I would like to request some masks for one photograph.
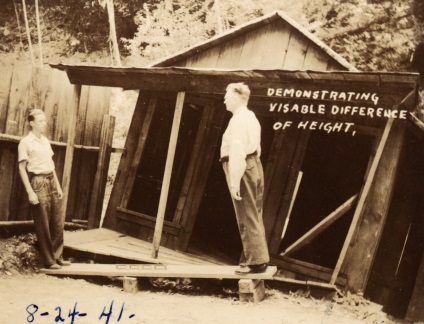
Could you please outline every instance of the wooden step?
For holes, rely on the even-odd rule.
[[[41,269],[40,272],[45,274],[62,276],[66,275],[89,276],[98,276],[119,277],[123,276],[134,277],[155,277],[178,278],[205,278],[228,279],[272,279],[274,275],[277,271],[277,267],[273,266],[269,266],[265,273],[239,275],[234,273],[238,266],[206,265],[175,265],[153,264],[83,264],[75,263],[69,266],[65,266],[58,270]]]

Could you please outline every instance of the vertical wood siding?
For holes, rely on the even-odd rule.
[[[25,136],[29,130],[26,118],[29,109],[40,108],[45,112],[48,123],[46,137],[52,141],[66,142],[69,119],[69,114],[72,91],[72,86],[64,72],[47,68],[32,68],[20,63],[15,63],[12,69],[6,70],[2,80],[10,80],[10,82],[4,81],[0,83],[0,133],[10,135]],[[17,149],[18,143],[12,142],[0,141],[0,180],[2,184],[0,188],[0,221],[30,220],[29,205],[26,192],[21,182],[18,172],[18,158]],[[103,116],[109,112],[109,105],[110,89],[95,87],[84,87],[80,103],[76,139],[76,144],[91,146],[100,146],[100,130]],[[70,194],[68,205],[67,221],[74,218],[88,219],[88,213],[92,188],[96,171],[96,164],[98,152],[83,152],[78,150],[74,160]],[[65,154],[65,147],[53,146],[56,169],[59,179],[62,178]]]

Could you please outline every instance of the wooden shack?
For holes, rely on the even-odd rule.
[[[272,262],[280,267],[280,275],[333,283],[355,292],[361,291],[387,305],[396,303],[399,286],[403,283],[398,274],[411,276],[407,286],[405,313],[410,301],[423,252],[421,231],[422,191],[416,190],[423,179],[423,173],[418,167],[422,161],[422,132],[411,119],[417,102],[419,75],[407,73],[359,73],[338,55],[283,14],[279,12],[261,18],[159,62],[150,68],[123,68],[53,65],[66,71],[71,83],[141,90],[137,103],[104,221],[103,227],[153,243],[153,257],[156,244],[179,251],[197,250],[209,256],[219,255],[236,264],[242,250],[233,210],[219,158],[220,140],[230,116],[225,110],[223,97],[227,83],[244,81],[253,90],[249,106],[257,115],[262,125],[262,159],[265,169],[264,219]],[[422,288],[415,287],[415,295],[422,293]],[[387,260],[394,266],[385,267]]]

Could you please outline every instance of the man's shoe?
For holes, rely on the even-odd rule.
[[[254,265],[239,265],[241,266],[237,269],[235,271],[236,274],[244,275],[247,274],[262,273],[266,271],[268,265],[265,262],[264,264]]]
[[[57,270],[61,269],[61,266],[58,264],[53,264],[49,266],[48,265],[47,269],[52,270]]]
[[[265,262],[264,264],[254,265],[250,265],[248,266],[250,269],[252,274],[253,273],[261,273],[265,272],[268,266]]]
[[[70,266],[71,264],[72,263],[63,259],[57,259],[56,261],[58,265],[63,266]]]
[[[239,269],[238,267],[235,271],[235,273],[241,275],[250,273],[250,268],[245,264],[240,264]]]

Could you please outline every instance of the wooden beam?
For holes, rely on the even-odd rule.
[[[294,253],[303,247],[308,244],[321,233],[342,216],[349,210],[350,210],[354,202],[358,198],[358,193],[350,198],[329,215],[300,238],[294,243],[290,246],[282,253],[279,255],[284,256]]]
[[[295,186],[295,187],[290,204],[289,210],[285,221],[281,237],[281,239],[283,239],[285,235],[286,229],[287,231],[288,224],[292,210],[293,206],[297,196],[298,191],[303,174],[303,172],[299,171]]]
[[[119,207],[117,207],[116,217],[122,219],[138,224],[142,225],[144,227],[155,228],[156,218],[148,215]],[[181,227],[180,225],[166,220],[164,220],[163,228],[163,232],[176,236],[178,236],[180,231]]]
[[[330,280],[333,270],[328,268],[317,265],[303,261],[298,260],[288,257],[282,257],[278,255],[271,255],[271,263],[277,266],[282,272],[287,271],[294,274],[296,279],[304,279],[306,280],[315,279],[319,281],[328,282]],[[337,279],[336,284],[344,287],[347,283],[346,275],[340,275]]]
[[[110,276],[115,277],[119,276],[140,277],[154,277],[177,278],[206,278],[229,279],[265,279],[272,280],[273,276],[277,270],[276,266],[271,266],[263,273],[240,275],[235,274],[235,270],[239,266],[205,265],[198,265],[150,264],[82,264],[74,263],[70,266],[57,270],[40,269],[40,272],[52,275],[77,275],[100,276]]]
[[[0,234],[2,230],[6,231],[10,231],[11,229],[15,229],[31,227],[31,229],[34,225],[34,221],[32,220],[29,220],[25,221],[0,221]],[[86,229],[87,226],[83,224],[79,224],[74,222],[66,222],[64,223],[65,229],[73,230],[78,229]]]
[[[185,92],[179,92],[177,95],[176,104],[170,138],[167,156],[159,203],[158,212],[155,228],[153,240],[152,258],[157,258],[161,239],[163,223],[164,221],[169,189],[171,178],[173,165],[177,143],[178,136],[182,113],[184,104]]]
[[[340,271],[342,265],[344,261],[347,251],[357,227],[360,218],[362,214],[363,208],[372,184],[379,163],[388,138],[393,122],[393,118],[388,119],[388,120],[381,139],[374,159],[370,168],[369,173],[364,186],[361,193],[349,230],[336,265],[332,276],[330,282],[332,284],[334,284]]]
[[[74,85],[73,93],[70,112],[69,121],[69,125],[67,137],[67,143],[63,174],[62,181],[62,189],[63,193],[62,204],[62,209],[61,211],[63,219],[66,219],[67,206],[69,195],[70,184],[74,151],[74,146],[76,130],[77,117],[79,105],[81,90],[81,85]]]
[[[23,136],[19,136],[0,133],[0,141],[15,143],[19,143]],[[98,152],[100,149],[100,147],[94,146],[87,146],[78,144],[74,144],[74,149],[79,150],[94,152]],[[111,147],[111,153],[119,153],[124,154],[127,150],[124,148]],[[56,141],[50,141],[50,143],[54,148],[54,146],[61,147],[66,147],[68,143]]]
[[[272,280],[288,283],[299,285],[315,287],[320,288],[328,289],[332,290],[336,290],[338,288],[334,285],[333,285],[326,283],[310,280],[300,280],[296,279],[288,278],[282,275],[281,275],[277,272],[276,276],[275,274]]]
[[[115,123],[115,117],[110,115],[106,115],[103,117],[100,140],[100,149],[98,157],[97,168],[90,202],[90,206],[88,220],[88,229],[98,228],[100,224],[102,212],[104,196],[110,162],[111,152]]]

